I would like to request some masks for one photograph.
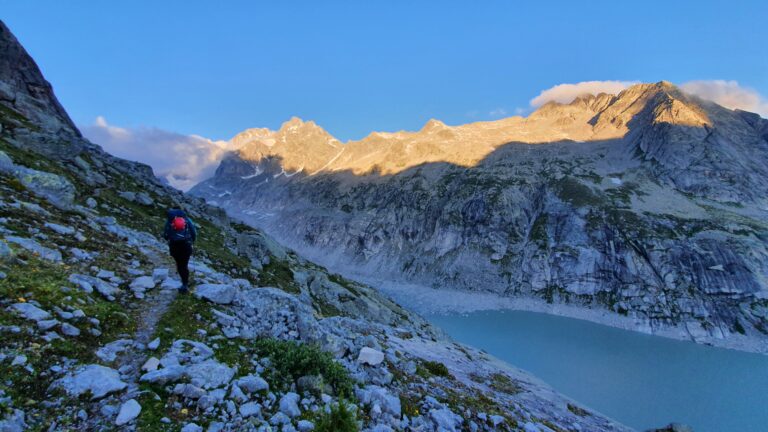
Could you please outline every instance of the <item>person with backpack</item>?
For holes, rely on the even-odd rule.
[[[174,259],[176,264],[177,270],[182,282],[179,292],[183,294],[188,292],[189,284],[189,273],[188,264],[193,251],[192,247],[197,235],[196,227],[184,211],[178,208],[168,209],[163,237],[168,241],[170,254]]]

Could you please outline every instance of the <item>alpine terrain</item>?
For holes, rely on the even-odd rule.
[[[451,127],[433,119],[417,132],[373,133],[359,141],[341,143],[314,123],[293,118],[276,131],[250,128],[232,139],[241,148],[224,159],[213,177],[190,191],[234,216],[259,227],[302,254],[347,275],[412,285],[400,293],[405,300],[416,296],[417,286],[441,289],[440,301],[471,304],[474,293],[489,293],[518,302],[518,307],[576,316],[638,330],[753,351],[768,350],[768,121],[753,113],[731,110],[687,94],[669,82],[634,85],[618,94],[584,95],[567,104],[550,102],[528,116]]]
[[[0,21],[0,431],[340,431],[623,431],[628,429],[561,396],[536,379],[473,348],[457,344],[417,316],[368,287],[331,273],[277,243],[263,232],[232,220],[221,210],[162,184],[148,166],[115,158],[81,136],[32,59]],[[375,136],[360,144],[343,146],[314,125],[293,121],[279,132],[250,131],[237,139],[253,141],[240,156],[229,159],[206,189],[228,187],[244,204],[281,209],[283,224],[299,231],[288,239],[337,250],[368,268],[379,267],[417,277],[434,276],[458,286],[516,292],[548,290],[555,301],[613,302],[631,313],[672,320],[692,316],[712,328],[733,329],[737,322],[750,335],[764,322],[759,294],[765,290],[760,202],[764,143],[757,132],[763,120],[709,106],[706,112],[673,97],[677,92],[664,86],[635,89],[654,109],[634,118],[650,124],[629,149],[624,142],[493,148],[488,136],[504,141],[505,129],[525,131],[523,120],[453,129],[435,123],[417,135]],[[182,206],[200,228],[192,262],[192,294],[176,294],[179,283],[160,233],[171,206]],[[571,112],[574,122],[558,126],[574,134],[600,128],[606,135],[621,133],[625,116],[609,97],[539,112],[540,122],[561,124],[562,112]],[[640,214],[645,194],[661,194],[686,204],[673,215]],[[468,139],[483,141],[489,155],[452,151]],[[643,294],[663,289],[669,297],[660,305],[642,301]],[[612,166],[621,188],[600,174],[621,159],[627,166]],[[582,125],[586,111],[602,109],[593,126]],[[631,237],[628,229],[654,231],[654,237]],[[536,174],[544,165],[553,172],[551,180]],[[624,209],[608,210],[610,201],[624,202]],[[672,282],[694,276],[682,289]],[[378,172],[363,170],[379,159]],[[580,169],[563,161],[581,158]],[[435,162],[455,153],[455,162]],[[694,136],[706,144],[690,148]],[[678,169],[694,155],[697,162]],[[657,161],[641,164],[638,155]],[[402,165],[418,159],[422,166]]]

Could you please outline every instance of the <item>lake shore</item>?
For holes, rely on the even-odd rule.
[[[694,333],[701,328],[690,329],[684,325],[676,326],[651,326],[648,322],[602,309],[593,309],[580,306],[554,303],[550,304],[541,299],[504,297],[491,293],[436,289],[415,284],[389,281],[358,274],[351,274],[344,272],[345,276],[373,286],[403,306],[423,315],[434,314],[465,313],[490,310],[511,310],[537,312],[583,320],[632,331],[679,340],[688,341],[721,348],[768,355],[768,342],[764,339],[731,333],[721,339],[700,333]]]

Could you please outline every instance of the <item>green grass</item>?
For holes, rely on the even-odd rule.
[[[171,303],[166,311],[157,323],[155,337],[160,337],[161,341],[160,349],[167,349],[174,340],[179,339],[200,340],[197,329],[204,328],[206,323],[214,321],[210,303],[203,300],[198,299],[192,295],[178,295]],[[202,319],[198,321],[196,317],[199,314]]]
[[[315,420],[315,432],[355,432],[359,431],[354,412],[350,408],[346,402],[342,401],[331,406],[330,412],[326,413],[325,411],[321,410]]]
[[[270,256],[270,260],[269,264],[265,265],[259,275],[258,282],[259,286],[269,286],[279,288],[287,292],[297,294],[302,291],[294,279],[294,274],[288,262],[284,260],[279,259],[274,256]]]
[[[601,204],[604,200],[600,197],[589,187],[572,177],[563,177],[562,179],[555,181],[552,185],[554,191],[558,197],[564,201],[568,202],[577,207],[596,206]]]
[[[290,341],[286,341],[266,338],[257,340],[252,347],[260,357],[270,357],[271,366],[265,373],[265,379],[272,385],[279,389],[288,389],[299,377],[312,375],[321,377],[325,383],[331,386],[337,395],[344,398],[351,398],[353,394],[353,381],[344,367],[334,359],[330,353],[321,350],[318,346]]]
[[[513,380],[506,375],[500,373],[496,373],[490,376],[490,387],[497,391],[508,394],[516,394],[521,392],[522,388],[517,385]]]

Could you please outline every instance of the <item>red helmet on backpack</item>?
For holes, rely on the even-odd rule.
[[[186,229],[186,222],[184,218],[183,217],[179,217],[177,216],[172,220],[171,224],[172,228],[176,231],[182,231]]]

